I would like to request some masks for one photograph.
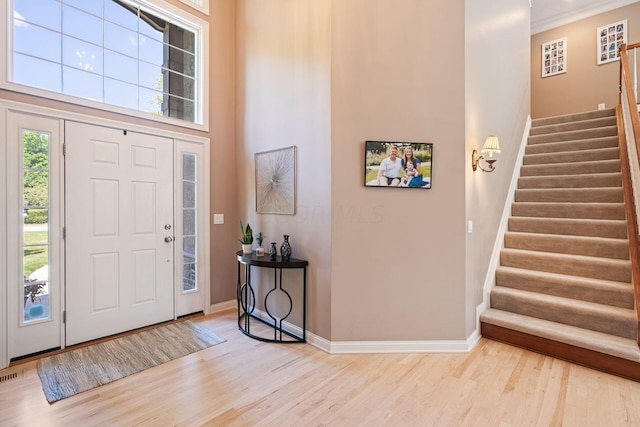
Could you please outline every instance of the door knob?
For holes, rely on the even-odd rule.
[[[169,243],[173,241],[173,238],[170,236],[166,236],[164,239],[165,242]]]

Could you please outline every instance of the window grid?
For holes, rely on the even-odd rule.
[[[65,69],[67,74],[73,70],[94,75],[102,79],[100,100],[89,96],[78,96],[88,99],[163,116],[167,104],[174,100],[189,104],[193,104],[191,118],[187,119],[195,123],[198,108],[196,96],[196,72],[198,59],[196,55],[196,44],[197,34],[188,29],[176,24],[169,20],[165,22],[193,35],[193,52],[164,41],[164,36],[154,37],[151,31],[140,25],[141,19],[141,11],[148,15],[158,19],[154,13],[142,9],[138,3],[132,2],[136,10],[137,27],[135,33],[137,37],[136,44],[136,57],[127,53],[107,47],[105,32],[108,23],[124,31],[134,31],[130,28],[109,20],[106,16],[102,17],[68,3],[63,0],[60,13],[62,22],[59,31],[19,17],[14,15],[14,33],[17,26],[24,25],[32,26],[58,34],[60,38],[60,54],[57,62],[20,50],[14,50],[14,54],[46,62],[60,69],[60,89],[50,88],[34,85],[34,87],[46,89],[73,96],[74,88],[64,84]],[[102,21],[102,45],[97,44],[77,37],[64,31],[65,8],[69,8],[81,13],[94,17]],[[101,52],[101,72],[68,64],[65,60],[65,39],[88,45],[95,48]],[[164,53],[161,64],[155,64],[142,58],[141,45],[146,40],[161,44],[163,52],[175,52],[175,54],[186,56],[193,69],[193,75],[173,69],[167,66],[170,61]],[[135,82],[125,80],[109,75],[106,70],[105,57],[110,54],[118,55],[130,60],[137,62],[135,77]],[[133,106],[110,102],[107,99],[109,81],[125,85],[135,85],[135,97],[138,105]],[[189,86],[193,96],[186,96],[176,93],[169,92],[165,82],[171,77],[181,79],[185,87]],[[141,79],[141,70],[144,66],[156,68],[161,72],[156,76],[159,82],[159,88],[155,88]],[[150,102],[149,98],[144,99],[141,94],[146,91],[156,95],[156,100],[160,105],[156,112],[144,106]]]
[[[198,235],[197,220],[197,173],[196,166],[197,156],[193,154],[183,154],[183,169],[182,186],[183,190],[182,213],[183,226],[182,231],[183,238],[182,289],[183,293],[198,291],[197,266],[198,253],[197,248]]]

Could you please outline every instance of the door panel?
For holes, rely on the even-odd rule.
[[[173,225],[173,143],[171,139],[72,122],[66,122],[66,190],[67,303],[66,344],[70,345],[164,321],[174,319],[173,264],[173,243],[164,241],[168,233],[164,225]]]

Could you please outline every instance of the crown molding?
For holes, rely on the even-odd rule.
[[[609,0],[605,2],[601,2],[595,5],[587,6],[563,13],[552,16],[546,19],[534,22],[531,23],[531,34],[533,35],[574,22],[631,4],[635,3],[639,0]]]

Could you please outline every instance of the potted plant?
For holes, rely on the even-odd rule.
[[[244,254],[252,254],[253,233],[251,228],[249,224],[246,225],[246,229],[243,225],[242,221],[240,221],[240,225],[242,234],[240,241],[242,245],[242,249]]]
[[[257,256],[263,256],[264,254],[264,250],[262,247],[262,243],[264,238],[264,234],[261,232],[260,232],[256,235],[256,239],[258,243],[258,248],[256,249],[257,253]]]

